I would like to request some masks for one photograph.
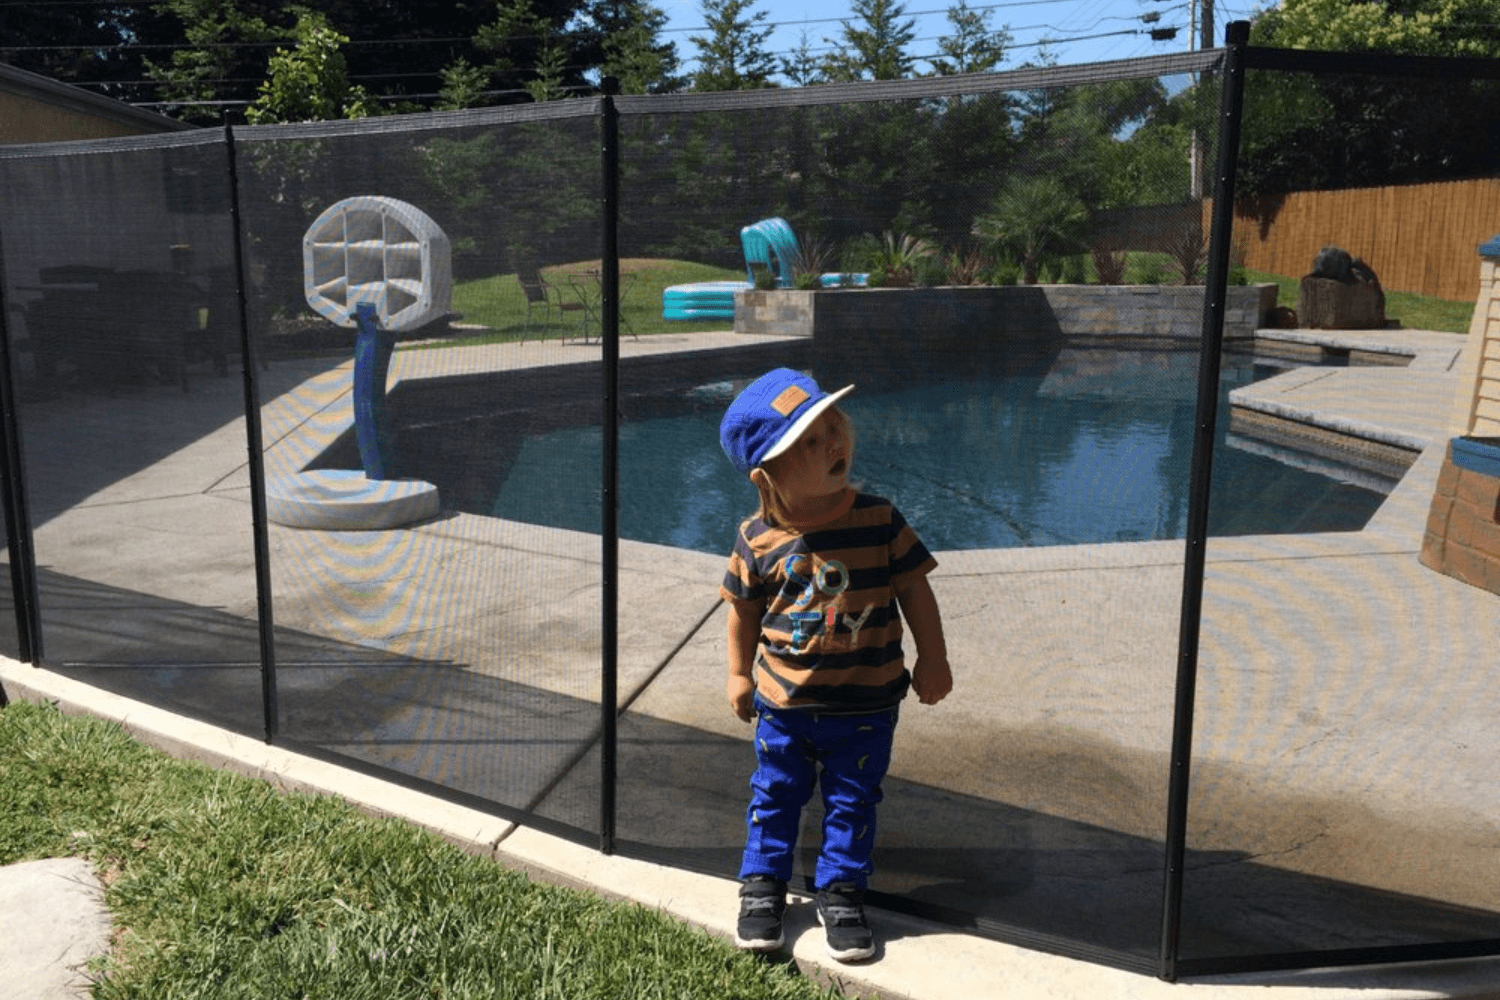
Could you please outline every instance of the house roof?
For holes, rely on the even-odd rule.
[[[135,134],[193,129],[197,127],[157,113],[137,108],[123,102],[38,74],[0,63],[0,98],[10,98],[43,106],[47,110],[75,120],[78,116],[105,124],[112,134]],[[40,136],[29,134],[17,135],[13,116],[11,122],[0,126],[0,142],[24,142],[44,140],[48,138],[84,138],[89,136],[77,135]]]

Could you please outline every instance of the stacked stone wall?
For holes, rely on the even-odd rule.
[[[742,333],[825,338],[841,341],[858,338],[873,348],[885,339],[907,344],[918,342],[930,348],[956,348],[974,344],[975,338],[994,339],[1033,337],[1152,339],[1195,342],[1202,338],[1203,286],[1149,286],[1041,285],[855,289],[828,291],[747,291],[736,294],[735,330]],[[1257,285],[1230,288],[1226,304],[1225,336],[1228,341],[1250,339],[1276,303],[1276,285]]]
[[[1500,478],[1460,467],[1452,462],[1451,446],[1438,480],[1425,532],[1421,561],[1424,566],[1500,595]]]

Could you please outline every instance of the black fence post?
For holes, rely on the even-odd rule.
[[[1192,741],[1212,465],[1217,416],[1222,345],[1233,224],[1235,180],[1243,102],[1244,53],[1249,37],[1249,22],[1228,24],[1219,115],[1219,137],[1203,320],[1180,621],[1167,818],[1159,977],[1175,982],[1180,951]]]
[[[603,381],[601,562],[602,596],[601,644],[602,652],[601,703],[600,850],[607,855],[614,852],[616,832],[618,615],[618,440],[619,332],[618,181],[619,162],[619,124],[614,99],[619,93],[618,79],[607,75],[602,82],[601,117],[601,205],[602,227],[601,268],[601,329]]]
[[[230,190],[229,195],[234,265],[236,277],[236,317],[240,331],[254,558],[256,579],[264,732],[265,743],[274,743],[279,727],[279,704],[276,670],[268,526],[258,386],[256,376],[255,347],[247,319],[246,278],[235,144],[232,125],[224,126]]]
[[[5,528],[18,641],[18,658],[35,666],[43,656],[39,609],[39,596],[19,422],[19,396],[14,377],[14,341],[9,323],[9,304],[6,300],[7,285],[4,264],[0,259],[0,424],[0,490],[3,494]],[[0,705],[4,705],[4,694],[0,690]]]

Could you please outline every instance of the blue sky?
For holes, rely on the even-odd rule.
[[[997,3],[986,0],[969,0],[970,8],[990,11],[992,27],[1008,26],[1014,45],[1002,69],[1012,69],[1037,58],[1041,40],[1055,39],[1049,48],[1058,63],[1066,65],[1188,51],[1191,4],[1202,0],[1009,0]],[[759,0],[751,10],[767,12],[766,24],[776,27],[766,46],[777,55],[787,55],[799,46],[804,30],[813,51],[829,49],[825,38],[838,39],[841,35],[840,20],[850,18],[850,0]],[[668,16],[666,39],[674,42],[688,72],[695,66],[697,47],[688,40],[692,34],[706,34],[699,0],[653,0]],[[949,33],[946,11],[951,0],[904,0],[906,18],[916,20],[916,39],[907,51],[916,57],[938,54],[937,38]],[[1233,19],[1248,19],[1255,10],[1271,5],[1271,0],[1214,0],[1215,37],[1222,40],[1224,24]],[[1140,17],[1153,10],[1161,15],[1156,27],[1179,27],[1175,40],[1153,41]],[[919,73],[931,68],[919,62]]]

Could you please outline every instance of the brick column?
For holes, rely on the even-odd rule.
[[[1480,289],[1464,354],[1463,365],[1451,428],[1452,436],[1429,513],[1421,556],[1422,565],[1500,595],[1500,235],[1477,248],[1481,259]]]

